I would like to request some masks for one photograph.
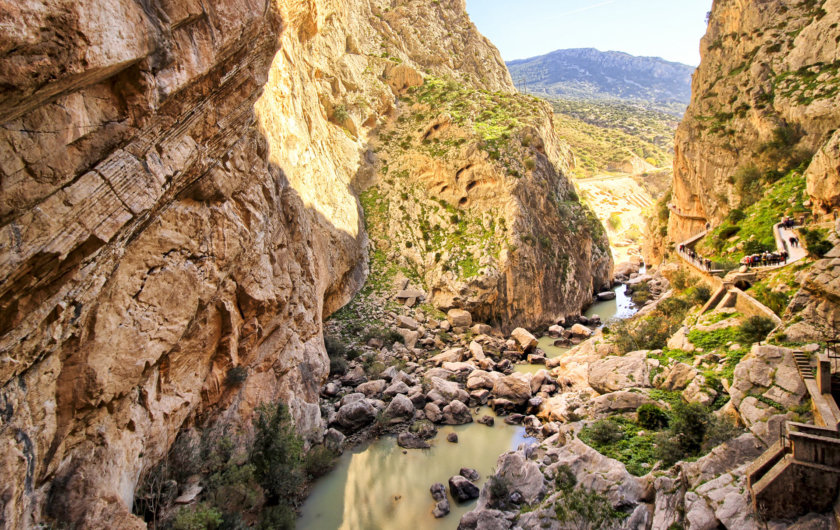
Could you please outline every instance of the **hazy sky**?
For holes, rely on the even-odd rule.
[[[558,49],[592,47],[604,51],[610,50],[623,51],[634,55],[655,56],[696,66],[699,62],[699,42],[706,29],[705,15],[711,8],[712,0],[467,0],[468,12],[480,31],[496,45],[506,61],[541,55]]]

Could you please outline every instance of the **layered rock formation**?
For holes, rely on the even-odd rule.
[[[754,167],[764,174],[787,170],[805,160],[822,148],[830,154],[832,147],[826,144],[840,117],[840,45],[836,38],[840,2],[833,0],[798,2],[745,0],[717,0],[713,4],[707,33],[701,42],[702,60],[692,82],[692,101],[676,136],[673,195],[674,209],[669,222],[669,236],[672,241],[681,241],[700,230],[707,220],[715,224],[741,201],[737,170]],[[839,184],[836,174],[836,164],[822,163],[817,156],[813,170],[809,171],[809,190],[820,207],[836,206]]]
[[[0,526],[27,527],[52,519],[84,527],[132,528],[144,525],[129,513],[136,482],[164,455],[182,426],[220,421],[246,425],[255,404],[281,398],[289,403],[299,431],[312,441],[323,430],[316,395],[328,369],[321,331],[321,318],[343,305],[365,280],[366,238],[352,185],[365,150],[367,132],[395,108],[394,92],[423,72],[461,77],[470,85],[496,91],[512,86],[497,51],[471,26],[462,0],[419,2],[396,6],[376,0],[262,2],[247,0],[118,2],[0,2],[4,31],[0,39],[0,233],[0,475]]]

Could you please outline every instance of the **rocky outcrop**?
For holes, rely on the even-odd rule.
[[[692,101],[676,135],[673,189],[673,203],[668,232],[671,241],[681,241],[699,231],[707,220],[716,225],[741,199],[736,171],[753,165],[763,172],[774,172],[794,166],[820,149],[828,156],[815,158],[815,168],[809,171],[809,188],[819,205],[833,204],[836,191],[836,164],[833,171],[826,161],[833,149],[830,138],[840,115],[840,76],[840,44],[835,40],[840,6],[838,0],[792,3],[781,0],[722,0],[713,3],[707,32],[701,43],[701,63],[692,82]]]
[[[502,92],[483,92],[454,79],[428,77],[422,86],[410,87],[401,97],[403,102],[394,118],[382,127],[367,157],[370,162],[358,181],[373,185],[361,195],[368,229],[375,248],[370,271],[383,292],[400,275],[422,284],[432,304],[445,311],[455,308],[468,310],[476,321],[498,324],[505,333],[518,326],[534,328],[551,324],[566,316],[575,315],[611,282],[612,260],[606,233],[592,211],[581,204],[567,174],[572,157],[554,132],[550,107],[526,96]]]
[[[329,368],[321,331],[322,318],[342,306],[365,280],[367,241],[355,189],[371,128],[395,110],[395,94],[422,80],[421,71],[442,77],[457,74],[468,86],[507,92],[513,87],[497,51],[473,28],[462,0],[409,3],[391,8],[390,3],[362,0],[263,3],[240,0],[65,3],[46,1],[25,3],[0,1],[0,18],[10,30],[0,35],[0,176],[0,408],[3,412],[0,428],[0,521],[11,527],[30,527],[52,519],[80,527],[137,527],[143,523],[129,514],[136,483],[165,455],[181,427],[222,422],[246,426],[256,404],[281,398],[289,404],[299,433],[316,442],[323,429],[317,394]]]

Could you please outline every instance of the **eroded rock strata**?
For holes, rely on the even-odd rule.
[[[732,209],[738,207],[743,194],[738,185],[737,171],[754,168],[763,173],[785,171],[817,153],[808,172],[808,190],[818,207],[825,211],[836,206],[840,182],[837,178],[836,143],[831,137],[839,118],[840,78],[838,74],[840,51],[836,30],[840,5],[836,0],[808,2],[718,0],[713,5],[707,32],[701,42],[701,62],[692,82],[692,101],[676,135],[673,190],[674,211],[670,217],[669,234],[671,241],[682,241],[700,230],[708,219],[715,226]]]
[[[366,280],[368,243],[356,194],[371,181],[366,173],[369,133],[396,115],[401,92],[429,76],[455,79],[472,88],[510,93],[512,84],[497,51],[471,25],[462,0],[398,3],[374,0],[261,2],[248,0],[120,2],[0,4],[4,32],[0,39],[0,299],[0,469],[0,522],[7,527],[29,527],[51,518],[85,527],[143,527],[129,511],[138,479],[165,454],[181,427],[214,423],[246,424],[256,404],[281,398],[289,404],[300,434],[317,441],[323,431],[317,393],[328,372],[321,319],[346,303]],[[589,253],[573,275],[565,304],[578,307],[590,300],[592,284],[606,281],[610,264],[601,259],[594,275],[584,271]],[[536,159],[551,190],[567,189],[554,137],[535,139],[550,156]],[[534,292],[531,286],[505,299],[517,305],[513,297]],[[533,270],[522,285],[540,275]]]

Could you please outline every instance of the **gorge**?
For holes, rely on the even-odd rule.
[[[669,145],[656,134],[630,146],[627,194],[641,197],[632,219],[647,215],[642,260],[625,252],[615,264],[609,237],[628,232],[606,227],[612,211],[595,179],[576,181],[576,154],[563,135],[595,130],[554,113],[563,106],[517,92],[500,53],[470,21],[464,0],[225,0],[76,2],[0,0],[0,453],[0,528],[292,528],[304,495],[345,449],[337,474],[359,448],[372,444],[356,472],[398,474],[444,454],[450,482],[420,500],[382,486],[374,499],[359,487],[351,495],[388,512],[401,502],[415,509],[400,520],[451,528],[835,528],[836,462],[821,461],[831,502],[789,503],[777,513],[753,499],[774,498],[767,471],[799,458],[778,434],[803,428],[822,440],[837,431],[811,382],[840,327],[838,100],[840,96],[840,0],[714,0],[687,111],[675,134],[671,189],[658,197]],[[796,264],[772,270],[739,269],[738,258],[776,249],[774,224],[791,215],[810,256]],[[676,248],[708,227],[693,249],[726,267],[724,279],[688,265]],[[331,516],[326,524],[304,506],[300,528],[363,528],[391,520]],[[636,306],[614,319],[585,310],[626,290]],[[487,440],[480,464],[466,461],[476,440]],[[776,446],[779,452],[765,470],[750,467]],[[654,163],[632,150],[640,144]],[[455,499],[474,488],[465,505]]]

